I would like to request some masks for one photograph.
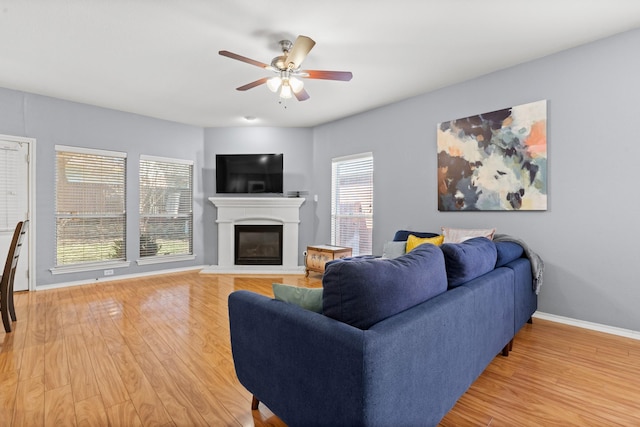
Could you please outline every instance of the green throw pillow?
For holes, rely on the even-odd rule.
[[[272,286],[275,299],[297,305],[305,309],[319,313],[322,313],[322,308],[323,288],[306,288],[283,284],[273,283]]]

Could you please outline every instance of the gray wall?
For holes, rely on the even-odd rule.
[[[217,263],[217,231],[215,225],[215,209],[207,198],[215,195],[215,153],[256,153],[265,152],[284,153],[285,172],[284,181],[284,192],[296,190],[310,191],[313,179],[312,166],[312,130],[308,128],[270,128],[258,127],[205,129],[113,110],[0,88],[0,134],[30,137],[36,139],[36,191],[36,286],[89,280],[103,277],[103,270],[70,274],[52,275],[49,269],[55,265],[55,216],[54,207],[55,145],[57,144],[127,152],[128,156],[127,167],[127,258],[132,261],[130,267],[115,269],[114,276],[213,264]],[[194,252],[197,260],[140,266],[135,263],[138,253],[137,237],[139,228],[138,187],[138,163],[140,154],[194,160]],[[303,263],[302,250],[313,241],[312,232],[317,221],[314,202],[308,196],[301,209],[300,245],[299,264]]]
[[[384,242],[391,239],[396,229],[405,228],[436,232],[443,226],[466,227],[497,227],[498,231],[522,237],[545,259],[546,271],[539,302],[540,311],[562,316],[640,331],[640,290],[636,270],[640,257],[640,246],[636,241],[640,235],[640,211],[635,173],[640,155],[638,132],[640,57],[634,53],[640,45],[640,29],[613,37],[342,120],[314,128],[314,164],[316,191],[321,195],[318,208],[319,221],[313,237],[320,242],[329,238],[330,161],[332,157],[367,151],[374,152],[374,252],[380,255]],[[548,99],[548,210],[544,212],[438,212],[436,190],[436,126],[440,122],[543,99]]]
[[[128,152],[128,235],[138,235],[137,162],[140,154],[191,159],[195,161],[194,222],[194,243],[195,261],[118,269],[115,275],[217,263],[215,209],[206,199],[215,194],[215,153],[278,152],[285,153],[285,190],[309,190],[309,195],[301,210],[300,246],[329,242],[331,157],[373,151],[375,175],[374,252],[380,255],[384,242],[391,239],[396,229],[437,230],[442,226],[471,227],[496,226],[500,232],[522,237],[544,258],[547,266],[539,307],[543,312],[640,331],[640,315],[636,307],[640,292],[634,268],[640,258],[640,247],[634,243],[639,234],[636,182],[633,176],[640,150],[634,125],[637,121],[640,57],[634,54],[640,44],[640,30],[629,32],[316,128],[227,128],[205,129],[0,88],[0,133],[37,138],[37,283],[41,285],[101,277],[101,272],[54,276],[49,271],[54,261],[54,145],[59,143]],[[543,99],[548,99],[549,206],[547,212],[473,212],[439,213],[436,201],[436,126],[439,122]],[[127,250],[132,260],[138,249],[135,239],[129,239]]]
[[[205,130],[205,139],[202,178],[204,185],[205,198],[215,196],[215,154],[222,154],[283,153],[284,169],[284,192],[301,190],[310,191],[312,183],[315,179],[312,172],[312,151],[313,145],[312,130],[308,128],[239,127],[235,128],[210,128]],[[205,204],[204,215],[204,222],[205,260],[207,264],[217,264],[217,245],[216,208],[207,200]],[[300,208],[299,251],[299,265],[303,265],[302,250],[312,242],[311,234],[316,220],[314,214],[315,205],[310,195],[305,195],[306,200]]]
[[[0,133],[11,135],[36,138],[36,248],[36,286],[104,277],[102,270],[53,276],[49,269],[55,265],[55,213],[54,192],[55,177],[55,144],[120,151],[128,153],[127,168],[127,257],[131,262],[131,267],[115,269],[114,276],[166,269],[172,269],[204,264],[202,182],[198,174],[194,173],[194,261],[176,262],[139,266],[135,262],[139,252],[137,238],[139,228],[138,185],[138,171],[140,154],[194,160],[194,171],[202,169],[203,129],[199,128],[117,111],[4,89],[0,89]]]

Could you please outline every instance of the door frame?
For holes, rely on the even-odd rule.
[[[0,134],[0,139],[13,142],[24,143],[28,144],[28,206],[27,219],[29,220],[29,224],[27,236],[28,242],[28,246],[27,257],[28,263],[27,267],[28,271],[28,290],[33,292],[36,288],[36,280],[35,259],[36,253],[35,249],[36,235],[36,217],[35,213],[36,207],[36,166],[36,139],[32,138],[17,136]]]

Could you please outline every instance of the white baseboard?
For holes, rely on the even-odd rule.
[[[237,265],[226,267],[215,265],[211,265],[202,269],[201,274],[235,274],[239,275],[246,274],[274,275],[305,274],[305,266],[289,267],[284,267],[280,265],[275,266],[263,265]]]
[[[107,282],[117,280],[129,279],[153,276],[195,270],[201,270],[204,266],[194,266],[181,268],[158,270],[148,272],[132,274],[112,276],[69,282],[58,283],[45,285],[37,285],[35,291],[55,289],[74,286],[78,286],[102,282]]]
[[[640,340],[640,331],[636,331],[627,329],[610,326],[591,322],[560,316],[537,311],[533,315],[533,317],[569,325],[619,336],[633,339]]]

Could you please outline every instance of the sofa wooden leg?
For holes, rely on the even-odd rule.
[[[503,357],[508,357],[509,353],[513,348],[513,344],[514,340],[513,337],[503,348],[501,353]]]
[[[257,410],[260,402],[255,396],[252,396],[252,400],[251,407],[252,410]]]
[[[509,353],[509,344],[506,344],[502,350],[502,356],[507,357],[508,357]]]
[[[527,322],[529,324],[533,324],[533,319],[534,318],[530,317]]]

